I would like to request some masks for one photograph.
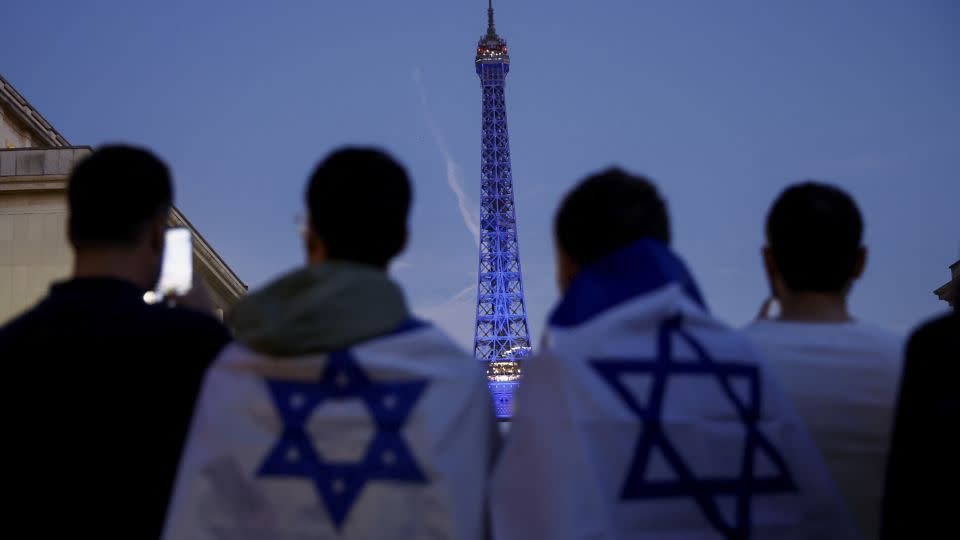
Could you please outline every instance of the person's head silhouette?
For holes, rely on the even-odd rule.
[[[348,260],[386,268],[390,260],[402,251],[407,241],[407,221],[412,197],[410,181],[404,168],[384,152],[369,148],[345,148],[333,152],[318,165],[310,179],[306,195],[309,217],[305,240],[308,262],[317,263],[330,259]]]

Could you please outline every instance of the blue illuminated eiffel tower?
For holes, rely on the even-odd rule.
[[[498,417],[508,418],[512,411],[512,397],[521,377],[521,360],[530,353],[530,340],[526,317],[518,243],[504,92],[506,76],[510,68],[506,42],[495,32],[492,0],[488,2],[488,29],[477,45],[476,69],[482,84],[482,140],[480,233],[478,295],[474,350],[475,358],[487,362],[487,374]]]

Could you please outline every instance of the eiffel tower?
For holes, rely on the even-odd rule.
[[[478,43],[475,65],[482,86],[482,119],[481,200],[478,293],[474,350],[475,357],[487,363],[487,374],[498,417],[509,418],[512,412],[512,396],[520,381],[522,359],[529,355],[531,348],[525,308],[519,253],[504,90],[510,62],[506,42],[495,32],[492,0],[488,2],[488,30]]]

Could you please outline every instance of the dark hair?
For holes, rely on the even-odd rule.
[[[581,265],[590,264],[623,247],[643,238],[653,238],[666,244],[670,243],[670,229],[666,204],[651,181],[645,177],[631,175],[618,168],[612,168],[586,178],[565,197],[556,215],[555,222],[555,233],[559,244],[572,260]]]
[[[840,293],[853,277],[861,244],[863,225],[861,214],[852,198],[837,187],[810,181],[789,186],[774,202],[767,219],[766,228],[767,239],[774,259],[788,288],[797,291]]]
[[[99,148],[76,165],[71,174],[68,183],[69,227],[71,244],[78,248],[94,246],[129,247],[136,244],[148,224],[161,213],[167,212],[172,204],[173,188],[168,167],[147,149],[120,145],[107,145]]]
[[[312,230],[324,241],[329,258],[355,261],[383,267],[400,252],[406,239],[407,229],[406,224],[412,198],[410,181],[404,168],[384,152],[370,148],[343,148],[332,153],[318,165],[311,177],[306,195]]]

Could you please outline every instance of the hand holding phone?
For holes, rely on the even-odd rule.
[[[158,300],[173,296],[184,296],[191,290],[193,283],[193,273],[192,262],[193,258],[192,239],[189,229],[182,227],[177,227],[166,230],[165,246],[160,276],[155,293]]]

